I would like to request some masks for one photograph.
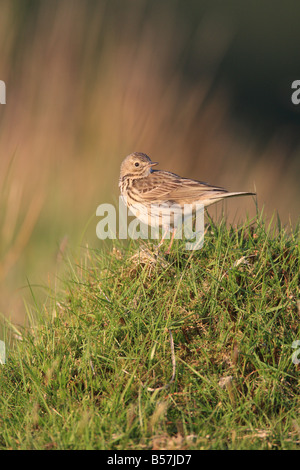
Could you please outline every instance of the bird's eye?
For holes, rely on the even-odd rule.
[[[135,167],[138,167],[139,165],[139,163],[137,162],[135,162]]]

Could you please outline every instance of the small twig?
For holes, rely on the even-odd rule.
[[[92,360],[90,360],[90,366],[92,370],[93,375],[95,375],[95,371]]]
[[[221,280],[229,273],[229,271],[237,267],[241,264],[250,265],[249,260],[248,262],[247,258],[255,257],[255,255],[249,255],[247,256],[243,256],[238,260],[236,260],[232,266],[222,275]]]

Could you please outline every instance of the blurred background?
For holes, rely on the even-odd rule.
[[[164,169],[236,191],[257,191],[258,205],[269,219],[277,211],[283,224],[295,225],[299,217],[300,200],[300,107],[292,104],[292,81],[300,80],[299,25],[300,4],[296,1],[276,1],[150,0],[0,0],[0,79],[6,83],[6,105],[0,104],[0,312],[17,322],[22,322],[25,310],[23,301],[30,292],[28,285],[50,285],[66,253],[81,246],[101,247],[101,241],[96,238],[96,207],[103,202],[117,203],[119,168],[122,158],[134,151],[144,151]],[[225,212],[234,224],[257,212],[252,198],[241,198],[222,203],[211,210],[212,216]]]

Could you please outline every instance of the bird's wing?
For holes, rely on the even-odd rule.
[[[224,188],[217,187],[195,180],[183,178],[171,173],[162,171],[154,171],[145,179],[136,180],[134,184],[135,188],[147,202],[153,201],[159,203],[170,201],[169,202],[181,204],[187,204],[204,199],[212,199],[224,197],[227,192]]]

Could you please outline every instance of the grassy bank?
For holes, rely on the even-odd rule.
[[[169,257],[162,250],[157,257],[155,245],[133,242],[127,247],[116,245],[107,253],[88,249],[83,253],[81,265],[70,262],[69,274],[58,292],[50,292],[44,305],[36,305],[34,291],[31,306],[27,306],[28,326],[21,331],[15,327],[6,327],[7,361],[0,368],[0,448],[5,449],[234,449],[296,449],[300,443],[299,366],[292,359],[292,343],[300,338],[299,315],[299,230],[289,233],[279,226],[275,229],[267,227],[261,218],[247,222],[238,229],[228,228],[224,222],[208,225],[203,248],[192,253],[184,250],[184,242],[176,241]],[[171,348],[169,330],[174,340],[174,356]],[[172,376],[175,357],[175,380]]]
[[[74,249],[80,242],[86,223],[101,203],[112,203],[119,195],[118,182],[121,161],[131,152],[144,151],[164,169],[235,191],[255,191],[258,195],[258,203],[264,206],[268,218],[276,209],[284,223],[298,219],[300,195],[300,107],[291,103],[292,81],[298,77],[298,52],[294,45],[299,43],[300,33],[297,21],[300,13],[300,4],[288,9],[281,1],[272,6],[272,14],[258,2],[248,2],[246,9],[238,0],[227,3],[202,0],[192,2],[167,0],[163,2],[111,0],[93,1],[71,0],[41,1],[10,0],[1,2],[0,29],[0,79],[6,83],[7,100],[0,110],[0,311],[17,323],[24,321],[23,298],[28,277],[32,284],[46,282],[57,267],[60,248]],[[250,197],[229,201],[228,220],[241,218],[246,211],[253,217],[256,209]],[[86,238],[91,245],[96,243],[95,226]]]

